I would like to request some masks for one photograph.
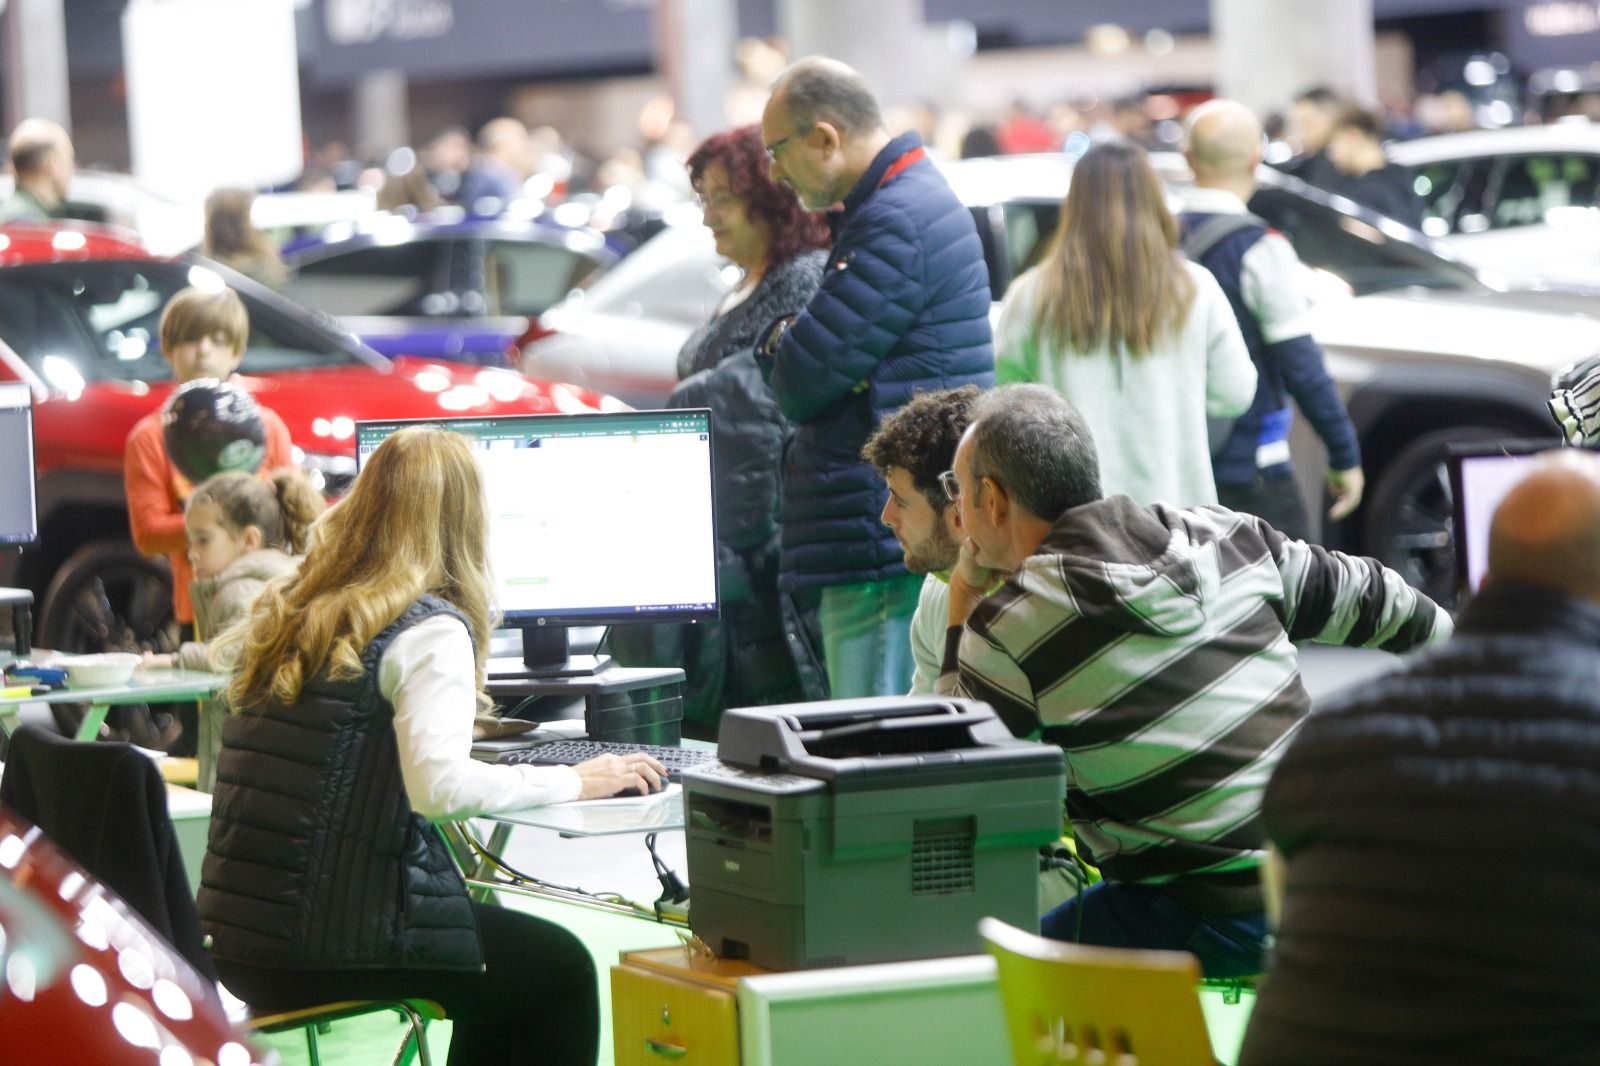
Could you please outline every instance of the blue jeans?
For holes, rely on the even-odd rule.
[[[910,621],[916,609],[923,579],[922,575],[906,575],[885,581],[826,587],[822,590],[819,617],[830,695],[833,699],[905,694],[909,689],[914,668],[910,640]]]
[[[1241,977],[1259,974],[1264,966],[1265,912],[1257,911],[1231,916],[1204,916],[1182,905],[1154,885],[1102,881],[1048,912],[1041,921],[1041,935],[1053,939],[1103,946],[1187,950],[1198,957],[1204,976],[1211,978]]]

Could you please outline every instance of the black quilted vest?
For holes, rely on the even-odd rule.
[[[463,880],[435,827],[411,810],[402,782],[391,706],[378,691],[378,667],[384,651],[400,632],[436,614],[460,615],[438,598],[424,596],[372,640],[362,654],[363,676],[351,681],[320,680],[308,686],[295,706],[271,704],[261,711],[230,716],[224,727],[207,852],[198,899],[200,915],[217,959],[265,967],[482,969],[481,945]]]

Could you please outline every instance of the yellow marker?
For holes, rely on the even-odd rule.
[[[0,698],[10,699],[44,695],[52,690],[47,686],[25,686],[16,686],[0,689]]]

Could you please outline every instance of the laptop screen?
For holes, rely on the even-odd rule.
[[[1463,444],[1453,447],[1448,460],[1451,481],[1458,580],[1463,597],[1478,592],[1488,564],[1489,532],[1494,511],[1512,486],[1529,472],[1531,461],[1554,446],[1547,440],[1509,440],[1500,442]]]

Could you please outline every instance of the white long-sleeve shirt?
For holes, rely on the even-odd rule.
[[[949,585],[947,577],[934,573],[928,573],[920,590],[918,604],[912,619],[910,635],[915,670],[910,695],[934,694],[941,669],[948,624]]]
[[[429,820],[439,821],[574,800],[581,792],[581,781],[573,768],[490,764],[471,758],[472,731],[476,710],[474,649],[467,629],[457,618],[438,614],[404,631],[390,643],[379,664],[379,690],[394,708],[394,725],[404,786],[413,810]]]

